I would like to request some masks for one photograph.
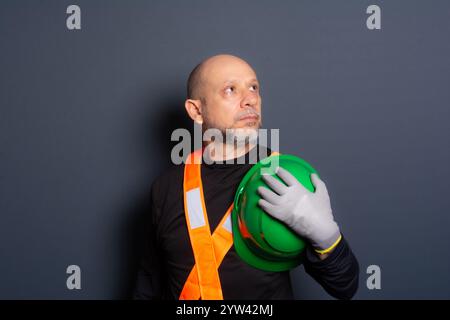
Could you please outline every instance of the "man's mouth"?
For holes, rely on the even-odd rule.
[[[240,118],[239,122],[240,121],[256,120],[258,120],[259,116],[255,115],[247,115],[244,117]]]

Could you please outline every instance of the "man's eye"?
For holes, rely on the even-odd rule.
[[[234,91],[234,87],[227,87],[225,90],[226,93],[230,93]]]
[[[252,89],[255,91],[258,90],[258,85],[252,85]]]

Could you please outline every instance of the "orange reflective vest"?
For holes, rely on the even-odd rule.
[[[179,298],[181,300],[223,300],[221,285],[218,272],[218,268],[233,243],[231,219],[231,212],[233,208],[233,204],[231,204],[212,235],[211,235],[205,203],[202,183],[201,178],[201,165],[203,149],[198,149],[189,155],[185,164],[183,188],[184,198],[184,209],[190,240],[194,255],[195,263],[184,285]],[[278,154],[274,151],[271,155]]]

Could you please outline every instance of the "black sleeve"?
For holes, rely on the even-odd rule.
[[[309,245],[306,251],[304,263],[305,271],[317,281],[330,295],[338,299],[351,299],[357,291],[359,279],[359,265],[357,260],[344,237],[326,259],[322,260],[315,254]]]
[[[136,283],[132,298],[138,300],[163,299],[164,294],[163,290],[164,286],[165,276],[163,265],[163,258],[159,249],[156,232],[156,221],[155,223],[158,208],[154,200],[155,198],[155,185],[153,185],[149,199],[149,203],[148,207],[150,216],[147,223],[144,250],[138,271]]]

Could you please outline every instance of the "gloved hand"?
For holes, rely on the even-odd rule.
[[[278,166],[275,173],[286,183],[284,184],[271,175],[265,174],[262,175],[263,179],[272,190],[265,187],[259,187],[258,190],[262,198],[258,202],[262,209],[270,215],[283,222],[301,236],[309,240],[314,248],[319,253],[325,253],[330,251],[334,248],[341,238],[340,230],[333,217],[329,196],[325,183],[315,174],[311,174],[311,180],[315,188],[315,192],[311,192],[304,187],[290,172]]]

